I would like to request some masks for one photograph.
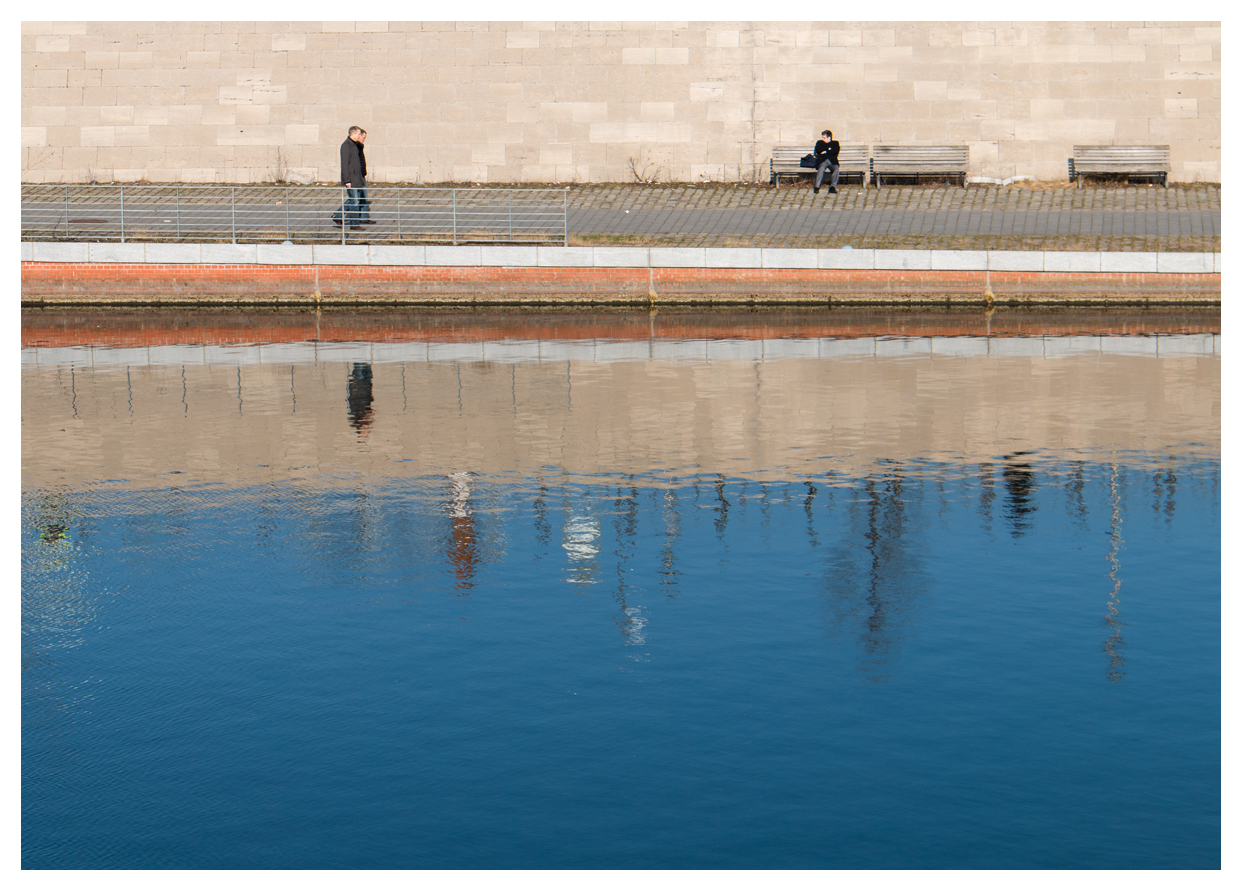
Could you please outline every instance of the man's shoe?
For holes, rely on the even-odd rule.
[[[372,225],[376,224],[376,221],[370,219],[361,221],[360,225]]]
[[[356,231],[361,229],[363,227],[360,225],[352,225],[349,227],[351,231]]]
[[[837,194],[837,189],[832,187],[830,187],[828,191],[830,195],[831,194]]]
[[[820,190],[817,186],[813,190],[813,194],[818,194]]]

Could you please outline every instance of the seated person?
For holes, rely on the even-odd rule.
[[[838,161],[840,146],[839,142],[833,139],[831,130],[824,130],[821,134],[821,138],[815,145],[813,152],[817,165],[817,171],[814,186],[814,193],[818,194],[823,181],[826,170],[830,171],[831,175],[829,194],[837,193],[837,185],[839,180],[840,168]]]

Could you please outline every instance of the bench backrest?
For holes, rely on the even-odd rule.
[[[1145,171],[1168,172],[1170,168],[1170,145],[1116,146],[1074,145],[1073,150],[1074,171],[1087,172],[1136,172]]]
[[[965,174],[969,167],[969,147],[965,145],[955,146],[923,146],[877,145],[872,147],[872,158],[873,168],[876,172],[893,173],[901,172],[918,173],[952,173]]]
[[[795,172],[799,169],[800,159],[805,155],[811,153],[811,149],[804,146],[774,146],[771,155],[771,169],[778,172]],[[870,146],[841,144],[838,161],[843,171],[869,171]],[[809,172],[814,172],[809,168],[800,168]]]

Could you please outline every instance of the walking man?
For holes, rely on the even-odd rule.
[[[824,130],[821,134],[821,139],[815,144],[814,154],[817,165],[817,171],[814,186],[814,194],[818,194],[824,178],[825,172],[829,171],[831,175],[829,193],[836,194],[840,171],[838,159],[841,144],[833,139],[831,130]]]
[[[366,163],[364,149],[367,133],[360,126],[350,126],[347,138],[340,147],[341,173],[341,183],[346,189],[346,200],[338,211],[333,214],[333,223],[339,227],[344,223],[354,230],[370,224],[366,180]]]

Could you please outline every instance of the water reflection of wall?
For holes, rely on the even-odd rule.
[[[22,470],[27,486],[118,478],[154,481],[169,471],[231,483],[303,476],[313,485],[319,470],[336,469],[385,476],[410,473],[498,472],[556,467],[573,472],[627,474],[692,467],[754,478],[795,478],[830,469],[848,476],[865,476],[886,460],[1000,461],[1008,521],[1020,527],[1024,509],[1022,452],[1103,453],[1217,451],[1220,445],[1220,360],[1213,358],[1088,357],[1054,359],[942,359],[653,362],[472,363],[160,366],[94,371],[62,367],[23,370],[22,404],[40,407],[22,418]]]
[[[302,486],[292,481],[234,490],[211,485],[128,492],[115,480],[93,491],[85,518],[75,506],[81,496],[32,493],[24,502],[28,531],[23,544],[23,662],[44,660],[50,647],[72,645],[74,631],[94,616],[102,591],[88,590],[75,543],[91,523],[107,522],[120,550],[139,555],[151,536],[218,506],[234,515],[226,524],[316,579],[331,579],[345,598],[363,591],[367,599],[383,600],[388,583],[403,597],[436,598],[496,592],[496,583],[516,567],[519,578],[542,578],[539,594],[567,585],[589,609],[605,609],[625,645],[646,647],[662,627],[660,604],[684,595],[712,599],[735,584],[722,571],[726,564],[753,565],[777,553],[781,565],[760,573],[757,589],[744,591],[780,608],[787,592],[806,579],[822,602],[830,634],[853,650],[859,671],[875,681],[894,676],[905,639],[918,635],[925,614],[924,593],[946,579],[935,577],[939,549],[988,557],[1026,547],[1042,552],[1068,528],[1087,556],[1074,583],[1093,601],[1091,630],[1108,681],[1118,683],[1126,676],[1124,525],[1137,519],[1162,528],[1179,509],[1169,478],[1179,477],[1181,494],[1193,507],[1219,497],[1219,464],[1196,462],[1188,467],[1165,457],[1139,465],[1055,460],[1036,454],[1019,458],[1026,509],[1020,531],[1008,517],[990,515],[987,506],[1004,479],[1002,465],[981,466],[965,477],[953,466],[890,461],[862,480],[827,474],[803,481],[757,481],[703,473],[617,485],[547,472],[534,479],[484,477],[465,471],[401,482],[391,488],[367,487],[364,476],[341,479],[335,489]],[[48,667],[40,662],[26,678],[47,677]],[[185,540],[187,547],[212,546],[196,534]],[[534,565],[553,554],[556,560],[539,574]]]
[[[469,594],[474,586],[474,579],[479,565],[479,554],[473,507],[471,503],[471,477],[468,472],[458,471],[449,475],[450,491],[447,507],[451,528],[451,542],[448,549],[448,556],[453,568],[457,595]]]
[[[899,464],[894,463],[875,477],[864,480],[846,496],[845,510],[850,530],[832,550],[825,577],[830,627],[857,640],[860,650],[860,667],[873,679],[884,679],[915,600],[927,586],[920,549],[925,545],[920,523],[910,523],[909,514],[918,507],[911,499],[922,494],[917,487],[909,485]]]
[[[21,661],[24,696],[21,721],[26,728],[70,721],[75,702],[89,695],[73,689],[76,685],[62,675],[56,651],[81,645],[88,626],[99,617],[102,591],[92,591],[89,559],[83,552],[87,536],[80,494],[61,490],[41,490],[22,497],[21,604]]]
[[[22,510],[25,542],[22,551],[22,629],[24,641],[40,649],[73,646],[80,642],[81,629],[94,618],[95,604],[86,594],[87,575],[81,555],[83,527],[79,519],[81,498],[76,493],[44,490],[23,500]]]
[[[1220,452],[1220,367],[1218,359],[1115,357],[1048,361],[1023,359],[666,363],[436,364],[323,363],[311,366],[155,366],[100,372],[60,368],[24,370],[22,422],[23,488],[75,490],[109,479],[137,488],[201,482],[268,486],[292,480],[308,491],[346,486],[351,539],[336,544],[332,559],[361,573],[389,536],[385,488],[404,479],[436,479],[438,511],[406,524],[433,529],[439,543],[427,550],[451,577],[454,594],[470,594],[501,553],[502,519],[481,524],[480,484],[514,471],[531,484],[529,514],[536,542],[563,561],[563,579],[581,591],[606,591],[615,603],[612,615],[625,644],[646,644],[652,607],[631,581],[636,567],[656,566],[661,595],[680,596],[687,519],[700,511],[721,549],[745,546],[748,527],[736,528],[751,504],[797,503],[805,519],[805,546],[824,550],[829,625],[858,642],[860,668],[874,678],[887,676],[927,573],[917,513],[925,468],[969,476],[982,529],[1018,541],[1037,529],[1051,493],[1063,492],[1065,518],[1086,530],[1092,517],[1086,468],[1127,463],[1143,452],[1151,469],[1134,477],[1157,516],[1171,522],[1178,499],[1178,455]],[[1124,677],[1121,499],[1128,475],[1123,468],[1109,482],[1109,581],[1102,603],[1109,680]],[[823,529],[839,510],[848,518],[848,535],[824,540]],[[644,555],[639,539],[652,522],[659,553]],[[583,473],[593,480],[584,494],[565,481]],[[53,615],[58,602],[32,603],[33,615]],[[276,505],[268,525],[278,526],[282,507]]]

